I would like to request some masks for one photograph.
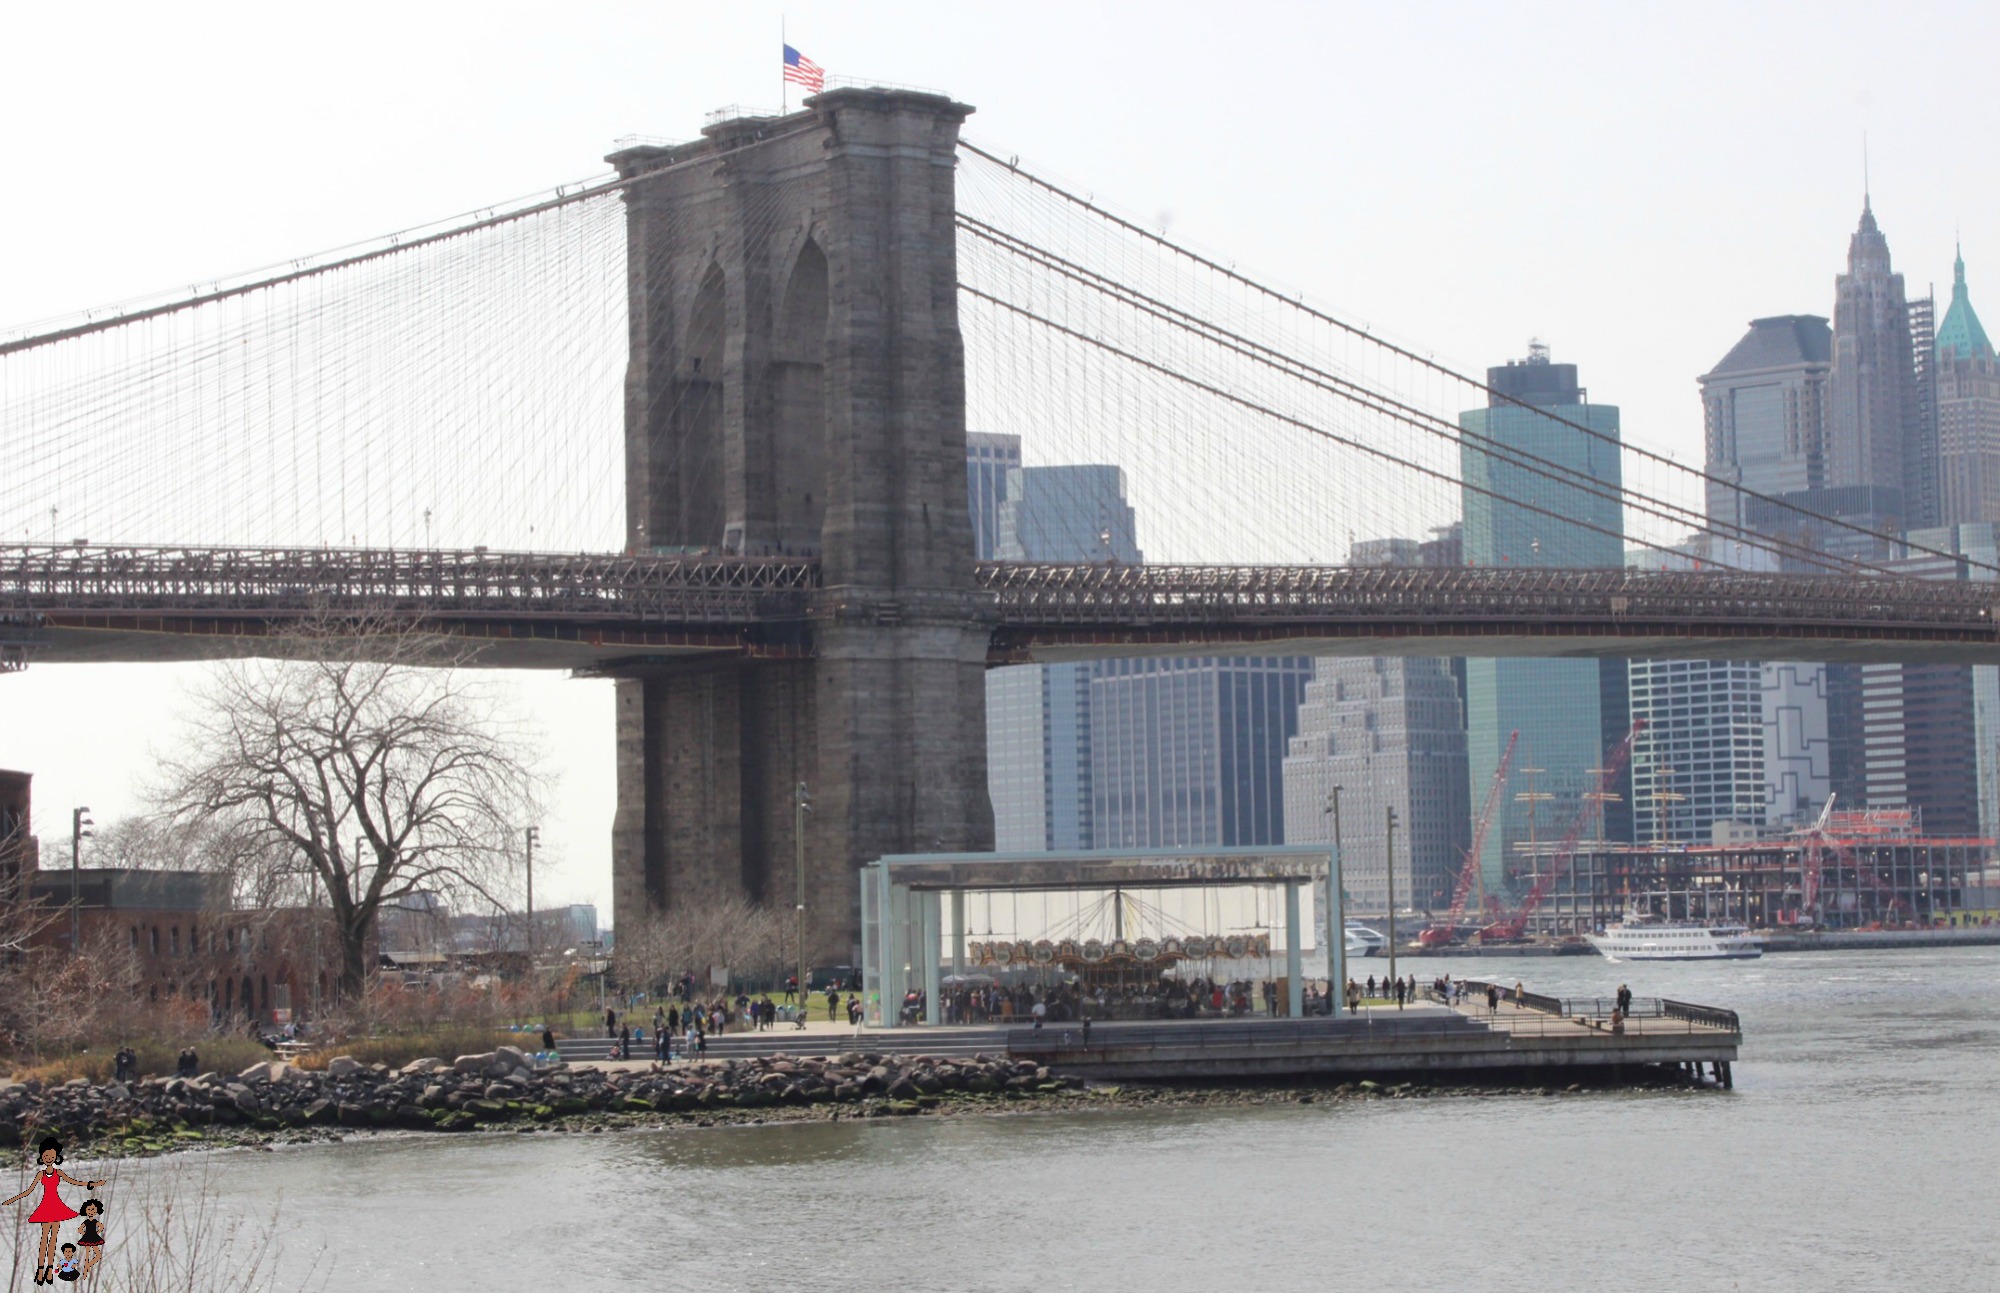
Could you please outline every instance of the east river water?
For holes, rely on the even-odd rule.
[[[1660,995],[1739,1009],[1747,1036],[1733,1092],[1584,1093],[1043,1115],[971,1116],[593,1135],[509,1134],[381,1139],[209,1157],[220,1212],[278,1217],[279,1290],[296,1289],[315,1254],[325,1288],[396,1291],[616,1288],[784,1291],[1125,1291],[1206,1289],[1475,1291],[2000,1289],[2000,949],[1781,954],[1752,963],[1610,964],[1594,958],[1402,962],[1424,980],[1449,969],[1560,995]]]

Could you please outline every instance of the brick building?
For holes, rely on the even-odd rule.
[[[146,870],[131,868],[86,868],[72,876],[61,871],[32,874],[26,896],[53,912],[65,912],[75,894],[79,943],[85,950],[108,956],[123,953],[130,958],[133,990],[152,1002],[190,998],[206,1002],[215,1020],[255,1020],[265,1026],[312,1016],[329,997],[339,974],[339,948],[330,912],[305,908],[241,909],[231,905],[229,876],[217,873]],[[71,923],[60,917],[38,930],[29,946],[66,954],[71,948]]]

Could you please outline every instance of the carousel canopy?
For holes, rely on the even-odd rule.
[[[1324,881],[1332,857],[1328,846],[1300,845],[1131,852],[1095,850],[1060,853],[964,853],[888,855],[871,864],[887,870],[889,883],[915,890],[1054,890],[1116,888],[1147,889]]]

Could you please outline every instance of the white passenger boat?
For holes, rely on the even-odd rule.
[[[1386,954],[1387,939],[1380,932],[1350,920],[1345,926],[1345,952],[1348,957],[1382,956]]]
[[[1762,935],[1754,933],[1741,924],[1675,921],[1629,912],[1623,921],[1609,926],[1602,933],[1587,935],[1587,941],[1606,958],[1613,961],[1739,959],[1760,958],[1764,950]]]

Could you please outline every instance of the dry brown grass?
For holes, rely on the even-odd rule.
[[[10,1080],[39,1079],[45,1083],[59,1083],[80,1077],[99,1083],[111,1081],[114,1069],[115,1045],[66,1055],[47,1057],[36,1063],[25,1063],[11,1071]],[[209,1037],[194,1042],[202,1071],[234,1073],[273,1056],[262,1044],[240,1037]],[[173,1075],[182,1043],[153,1039],[140,1039],[129,1044],[137,1056],[139,1075]]]
[[[327,1045],[299,1057],[295,1064],[303,1070],[322,1071],[336,1056],[348,1056],[364,1064],[382,1063],[394,1069],[422,1057],[436,1057],[449,1061],[459,1055],[488,1051],[501,1044],[522,1045],[523,1049],[534,1049],[535,1040],[484,1026],[444,1026],[435,1030],[350,1039]]]

